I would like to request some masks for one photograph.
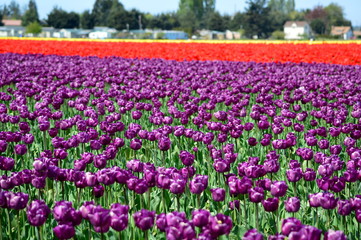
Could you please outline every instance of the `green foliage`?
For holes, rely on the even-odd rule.
[[[197,21],[197,19],[196,15],[189,4],[185,3],[181,4],[177,13],[181,28],[190,35],[192,35],[196,28],[198,27],[199,21]]]
[[[92,14],[94,17],[94,22],[95,26],[108,26],[108,22],[107,24],[109,14],[113,4],[113,0],[96,0],[93,7]]]
[[[211,13],[210,13],[208,18],[207,19],[206,24],[206,28],[212,30],[220,31],[224,31],[226,30],[225,25],[223,18],[219,12],[213,12]]]
[[[235,31],[242,29],[244,25],[244,18],[245,14],[240,12],[237,12],[232,18],[227,27],[228,27],[228,29]]]
[[[311,22],[311,26],[314,32],[318,34],[330,34],[330,33],[332,26],[351,26],[351,22],[348,20],[344,18],[344,13],[342,7],[337,4],[333,3],[332,3],[325,7],[319,6],[317,6],[313,9],[307,12],[305,16],[306,19]]]
[[[174,13],[164,13],[157,15],[153,16],[151,15],[147,17],[148,21],[147,27],[153,29],[158,29],[169,30],[174,29],[180,27],[180,24],[177,15]]]
[[[30,23],[30,24],[26,26],[26,33],[38,34],[42,32],[42,28],[38,22],[34,22]]]
[[[37,22],[39,23],[39,17],[37,9],[36,2],[34,0],[30,0],[28,5],[28,9],[25,12],[22,18],[22,25],[24,26],[28,26],[30,23]]]
[[[21,13],[20,6],[16,1],[12,0],[8,5],[4,5],[2,11],[1,10],[3,17],[6,17],[8,19],[20,19],[21,17]]]
[[[272,39],[279,40],[283,40],[285,37],[285,33],[283,31],[277,30],[271,33],[273,34],[271,35]]]
[[[124,29],[124,23],[120,23],[126,15],[124,7],[121,3],[118,2],[118,0],[113,0],[112,3],[111,7],[109,11],[109,15],[107,16],[106,25],[107,26],[115,28],[121,30],[119,29]]]
[[[249,6],[247,8],[244,17],[244,25],[245,35],[250,38],[254,37],[252,36],[256,36],[259,38],[266,38],[271,34],[272,30],[272,29],[270,25],[270,9],[266,4],[266,0],[251,0],[247,2]]]
[[[317,18],[317,19],[312,20],[310,24],[311,27],[313,31],[317,34],[325,34],[326,29],[326,25],[322,20]]]
[[[78,28],[79,26],[80,18],[78,13],[72,12],[69,13],[57,7],[55,7],[48,16],[47,22],[49,26],[60,29],[61,28]]]
[[[0,26],[4,26],[3,25],[2,21],[3,17],[2,13],[0,11]]]
[[[81,14],[80,19],[80,24],[82,28],[87,29],[93,29],[94,27],[95,22],[93,21],[95,20],[93,15],[92,14],[89,10],[86,10]]]
[[[219,18],[215,15],[215,0],[180,0],[179,7],[177,13],[181,28],[184,30],[187,29],[187,32],[190,34],[194,33],[195,30],[201,28],[209,28],[210,21],[214,22],[209,18]],[[218,23],[215,27],[219,28],[220,25],[223,25],[223,23]],[[213,22],[212,25],[216,25]],[[220,21],[223,22],[223,19]]]

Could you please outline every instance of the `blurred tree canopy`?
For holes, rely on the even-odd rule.
[[[58,29],[63,28],[79,28],[80,18],[79,14],[72,12],[69,13],[57,7],[54,7],[54,8],[50,13],[48,16],[47,23],[48,25]]]
[[[25,26],[29,25],[31,23],[38,22],[39,24],[39,17],[37,9],[37,6],[34,0],[30,0],[27,9],[22,17],[22,25]]]

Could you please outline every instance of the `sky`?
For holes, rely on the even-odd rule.
[[[331,3],[336,3],[343,7],[345,16],[348,19],[352,21],[353,26],[361,26],[361,16],[360,12],[361,6],[361,0],[296,0],[295,2],[297,11],[298,10],[309,8],[311,9],[317,5],[326,6]],[[39,14],[41,19],[47,18],[47,14],[52,10],[55,5],[67,11],[81,12],[88,9],[91,10],[95,1],[96,0],[36,0]],[[124,6],[128,10],[135,8],[143,12],[148,12],[153,14],[176,11],[178,7],[179,0],[119,0]],[[216,0],[216,9],[222,14],[226,13],[231,15],[237,11],[243,11],[247,5],[245,0]],[[29,0],[16,0],[22,8],[28,4]],[[11,0],[0,0],[0,5],[11,3]]]

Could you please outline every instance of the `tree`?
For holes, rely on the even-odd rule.
[[[3,16],[1,12],[0,13],[0,26],[4,26],[3,25],[2,19],[3,21]]]
[[[181,27],[183,28],[190,29],[202,28],[207,27],[208,18],[214,14],[215,10],[215,0],[180,0],[178,9],[177,13]],[[191,21],[194,21],[192,25]]]
[[[87,29],[93,29],[95,24],[94,21],[95,20],[93,15],[92,14],[89,10],[86,10],[81,14],[80,19],[80,24],[82,28]]]
[[[38,34],[42,32],[42,28],[38,22],[33,22],[29,24],[26,27],[26,33]]]
[[[289,16],[291,12],[295,11],[295,5],[294,0],[270,0],[268,3],[268,7],[270,11],[269,13],[270,19],[270,23],[272,31],[277,31],[275,30],[283,31],[283,26],[286,21],[290,18]]]
[[[323,9],[326,11],[327,15],[327,20],[328,26],[326,26],[328,32],[331,31],[331,27],[334,26],[351,26],[351,22],[350,21],[345,19],[344,16],[343,8],[337,4],[336,3],[332,3],[327,6]]]
[[[325,24],[321,19],[317,18],[313,20],[312,20],[310,24],[311,27],[313,31],[317,34],[325,34],[326,29],[326,25]]]
[[[148,21],[147,27],[153,29],[158,29],[169,30],[174,29],[180,27],[180,23],[179,22],[176,14],[174,13],[160,13],[162,14],[154,15],[156,16],[150,15],[146,16],[146,17]]]
[[[193,10],[192,6],[189,2],[180,0],[180,3],[179,8],[177,13],[180,24],[181,29],[182,29],[189,34],[187,35],[192,35],[197,27],[198,27],[199,22],[195,13]]]
[[[124,18],[126,14],[126,13],[123,5],[117,0],[113,0],[112,3],[112,5],[109,11],[109,14],[107,18],[107,22],[106,26],[112,27],[117,29],[119,30],[124,29],[124,25],[125,25],[123,17]]]
[[[240,12],[236,12],[229,23],[228,29],[229,28],[231,30],[236,31],[242,29],[244,25],[244,14]]]
[[[209,13],[209,15],[207,19],[206,26],[207,29],[219,31],[225,31],[225,25],[222,17],[220,13],[218,12],[212,12],[214,13]]]
[[[259,38],[266,38],[271,34],[272,30],[269,23],[270,23],[270,19],[269,14],[270,10],[266,5],[266,0],[250,0],[247,2],[249,6],[246,9],[246,11],[244,17],[244,28],[245,34],[247,37],[251,37],[256,36]]]
[[[50,13],[48,16],[47,23],[48,25],[58,29],[63,28],[78,28],[79,26],[80,18],[78,13],[72,12],[69,13],[57,7],[54,7],[54,8]]]
[[[310,25],[313,31],[318,34],[326,34],[326,30],[328,25],[327,13],[323,7],[319,5],[320,6],[317,6],[313,9],[307,12],[305,16],[305,19],[310,22]]]
[[[113,0],[96,0],[93,7],[92,14],[94,17],[94,22],[95,26],[106,26],[109,24],[107,23],[110,10],[113,4]]]
[[[12,0],[8,6],[7,5],[8,13],[7,17],[9,18],[16,19],[20,19],[21,17],[21,13],[20,6],[16,1]]]
[[[31,23],[38,22],[39,24],[39,17],[36,4],[34,0],[30,0],[28,6],[28,7],[24,14],[22,18],[22,25],[25,26],[29,25]]]

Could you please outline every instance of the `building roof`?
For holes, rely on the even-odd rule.
[[[20,20],[13,20],[3,19],[2,21],[5,27],[6,26],[21,26],[22,21]]]
[[[349,26],[332,26],[331,31],[331,35],[341,35],[345,33],[346,33],[351,30],[351,27]]]
[[[303,27],[309,24],[305,21],[286,21],[286,24],[285,22],[284,27],[293,27],[294,23],[296,26],[297,27]]]

